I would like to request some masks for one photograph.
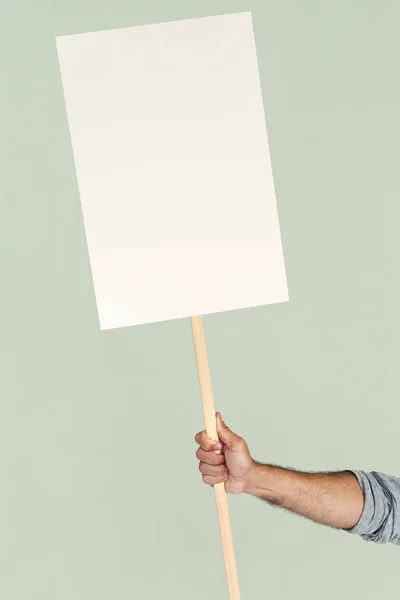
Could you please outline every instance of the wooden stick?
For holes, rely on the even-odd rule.
[[[196,316],[190,318],[200,387],[206,430],[209,437],[214,440],[218,441],[215,412],[206,348],[202,317]],[[214,486],[214,490],[220,531],[230,600],[240,600],[240,592],[230,523],[226,493],[224,482]]]

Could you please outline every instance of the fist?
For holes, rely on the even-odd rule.
[[[213,487],[216,484],[224,482],[227,493],[237,494],[246,492],[252,474],[255,468],[255,462],[252,458],[245,440],[230,430],[223,421],[220,413],[216,413],[219,440],[213,440],[208,437],[206,431],[202,431],[196,434],[195,439],[199,447],[195,455],[199,461],[199,469],[202,474],[203,482]]]

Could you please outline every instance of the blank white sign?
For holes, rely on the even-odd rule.
[[[251,15],[246,12],[220,16],[59,37],[57,45],[71,138],[101,329],[108,329],[286,301],[288,294]]]

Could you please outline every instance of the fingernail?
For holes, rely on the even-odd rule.
[[[227,480],[229,475],[228,474],[227,472],[226,474],[225,472],[224,477],[225,482]]]
[[[217,450],[221,450],[222,448],[222,444],[220,443],[218,443],[214,445],[214,449]]]

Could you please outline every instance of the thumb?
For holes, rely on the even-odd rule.
[[[233,449],[240,449],[243,444],[242,438],[229,429],[223,420],[221,415],[219,412],[216,414],[217,424],[217,430],[219,438],[228,448]]]

